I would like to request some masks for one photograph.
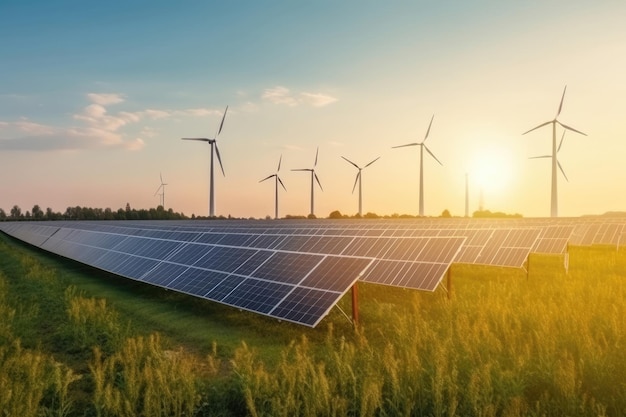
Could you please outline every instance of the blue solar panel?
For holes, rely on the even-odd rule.
[[[452,262],[481,263],[514,267],[525,261],[531,247],[542,248],[563,238],[548,227],[561,226],[550,219],[486,221],[471,219],[419,219],[414,220],[320,221],[231,221],[217,222],[189,221],[0,223],[0,229],[13,236],[52,252],[123,276],[277,318],[313,326],[318,323],[357,280],[374,283],[433,291],[437,287]],[[624,227],[590,227],[589,240],[614,241]]]

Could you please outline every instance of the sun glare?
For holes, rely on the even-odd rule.
[[[478,150],[472,155],[471,161],[469,175],[472,182],[487,192],[500,192],[505,190],[511,183],[513,166],[513,158],[510,150],[500,147],[492,145]]]

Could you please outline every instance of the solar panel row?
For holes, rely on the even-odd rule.
[[[583,221],[579,219],[533,219],[493,220],[459,219],[420,219],[408,221],[315,221],[259,222],[234,221],[224,222],[14,222],[0,223],[0,229],[8,234],[49,251],[119,275],[281,319],[314,326],[321,320],[357,279],[374,283],[433,291],[443,278],[451,262],[522,267],[530,252],[545,253],[565,253],[568,243],[591,244],[619,244],[626,222]]]
[[[66,222],[50,224],[24,223],[8,223],[1,226],[7,233],[54,253],[122,276],[284,320],[315,326],[358,279],[372,277],[364,275],[372,263],[380,259],[386,260],[375,265],[377,273],[383,276],[393,273],[394,282],[412,288],[435,290],[465,238],[410,237],[394,238],[385,237],[316,235],[310,234],[288,235],[270,230],[252,232],[238,226],[237,231],[173,230],[169,224],[160,229],[131,224],[107,224]]]

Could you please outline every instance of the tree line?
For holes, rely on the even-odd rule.
[[[0,221],[23,221],[32,220],[36,221],[57,220],[176,220],[189,219],[184,213],[174,212],[171,208],[166,210],[161,204],[157,208],[143,209],[134,209],[127,203],[125,208],[120,208],[116,211],[109,208],[97,208],[76,206],[67,208],[64,212],[56,212],[49,207],[44,210],[37,204],[33,206],[32,210],[23,212],[19,205],[14,205],[8,213],[0,207]]]
[[[189,218],[183,213],[174,212],[171,208],[166,210],[160,204],[157,208],[143,209],[133,209],[128,202],[125,208],[120,208],[115,211],[110,208],[96,208],[76,206],[67,208],[63,213],[53,211],[49,206],[44,212],[38,204],[33,206],[32,210],[23,212],[19,205],[14,205],[8,214],[0,207],[0,221],[19,221],[76,220],[174,220],[197,219],[206,219],[209,218],[192,214]],[[350,216],[335,210],[329,214],[328,219],[396,219],[419,218],[420,216],[405,214],[380,215],[369,212],[361,216],[357,214]],[[501,212],[492,212],[488,210],[478,210],[471,215],[475,218],[522,218],[521,213],[509,214]],[[315,219],[315,215],[292,215],[288,214],[283,219]],[[455,217],[446,209],[437,217],[448,218]],[[216,219],[236,219],[228,214],[228,217],[220,216]],[[265,217],[266,221],[271,219],[270,215]]]

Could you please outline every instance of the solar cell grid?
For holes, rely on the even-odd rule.
[[[243,281],[226,296],[221,301],[227,304],[237,307],[265,314],[269,313],[283,298],[293,290],[293,286],[267,281],[248,278]]]
[[[315,255],[275,252],[268,261],[260,266],[254,273],[255,277],[278,282],[296,284],[303,280],[312,268],[319,264],[323,260],[323,256]]]
[[[164,287],[169,287],[175,279],[188,269],[189,267],[165,262],[162,262],[151,270],[146,272],[141,278],[144,281],[156,285]]]
[[[256,250],[251,249],[224,247],[216,247],[192,265],[195,267],[210,269],[225,272],[234,272],[239,266],[243,264],[256,253]]]
[[[331,256],[326,256],[323,260],[300,284],[300,286],[317,288],[331,291],[342,292],[351,285],[355,278],[354,274],[356,271],[358,276],[369,266],[372,261],[368,259],[354,258],[346,258]]]
[[[413,219],[404,220],[331,221],[247,222],[55,222],[54,226],[36,224],[7,226],[0,224],[0,228],[48,250],[128,277],[171,288],[225,303],[287,320],[300,316],[305,324],[316,323],[364,271],[362,281],[432,290],[440,282],[451,261],[521,266],[530,250],[561,250],[563,239],[557,229],[565,226],[580,228],[581,220],[528,219],[494,221],[473,219]],[[592,240],[618,243],[623,232],[623,223],[613,221],[615,226],[597,226],[608,222],[596,221],[584,232],[589,235],[595,227]],[[263,301],[251,300],[253,288],[274,288],[276,284],[294,289],[279,304],[268,310],[269,304],[278,302],[270,296]],[[300,306],[288,304],[303,293],[312,298]],[[537,239],[537,229],[542,233]]]

